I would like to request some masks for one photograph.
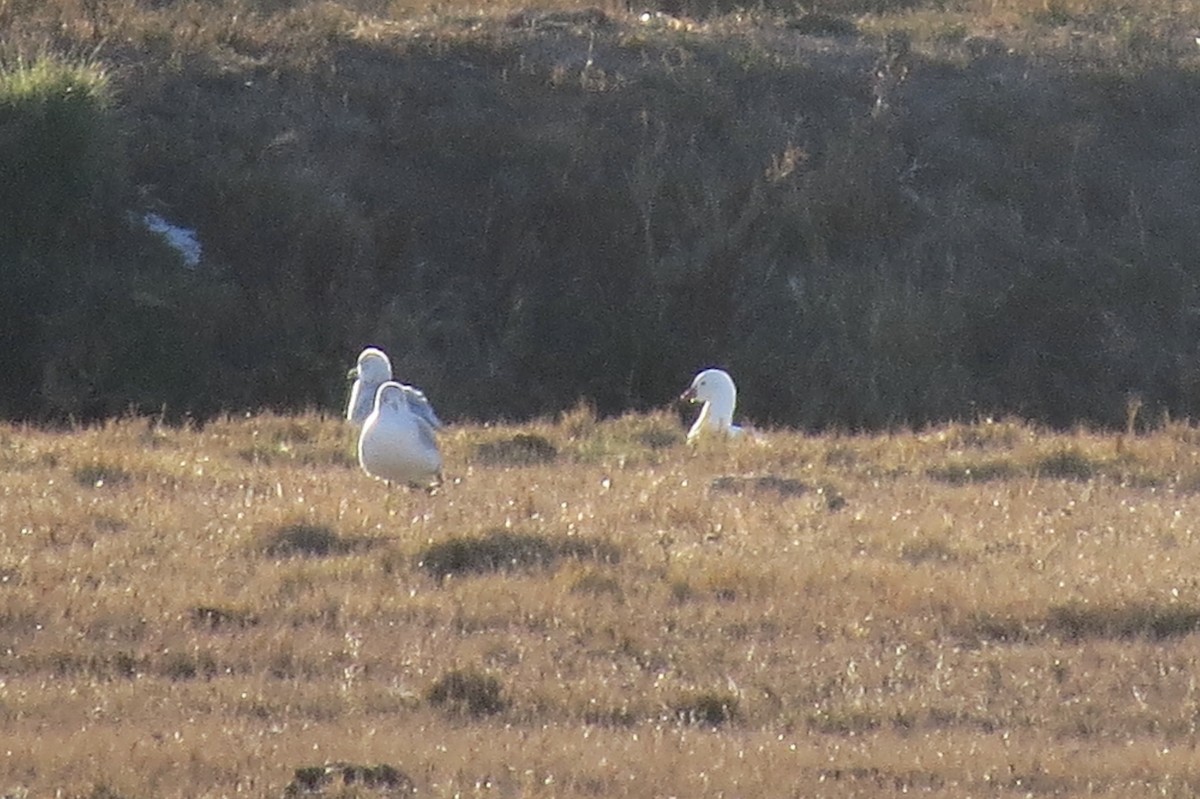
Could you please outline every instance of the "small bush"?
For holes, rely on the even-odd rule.
[[[453,713],[479,717],[499,713],[507,707],[507,703],[502,696],[502,687],[499,681],[492,676],[469,670],[454,670],[442,676],[426,691],[426,698],[431,704]]]

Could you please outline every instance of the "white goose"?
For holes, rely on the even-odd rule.
[[[364,422],[359,438],[358,449],[359,462],[364,471],[373,477],[390,482],[425,488],[440,485],[442,460],[434,434],[435,427],[422,409],[432,412],[423,393],[394,381],[386,381],[377,390],[373,409]]]
[[[687,438],[689,443],[697,440],[700,436],[712,433],[717,433],[732,437],[741,435],[743,431],[741,427],[733,425],[732,420],[736,402],[736,387],[728,373],[719,369],[707,369],[697,374],[688,389],[679,398],[694,403],[699,402],[703,403],[700,413],[690,429]]]
[[[348,372],[347,377],[354,380],[345,416],[352,424],[363,424],[374,408],[379,387],[393,378],[389,357],[377,347],[367,347],[359,354],[356,366]],[[424,393],[415,387],[401,384],[416,412],[420,415],[436,430],[444,426],[433,410]]]

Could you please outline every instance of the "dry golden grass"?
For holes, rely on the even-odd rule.
[[[230,418],[197,429],[166,429],[139,418],[68,432],[0,428],[0,793],[12,796],[216,797],[281,795],[296,770],[332,761],[395,766],[426,796],[1063,796],[1191,796],[1200,788],[1197,759],[1200,562],[1200,432],[1176,423],[1137,437],[1045,433],[1013,422],[949,426],[917,434],[809,437],[788,431],[694,450],[683,444],[678,419],[665,414],[598,422],[583,408],[551,424],[455,427],[443,437],[449,484],[436,496],[391,489],[364,476],[352,461],[351,434],[340,421],[319,416]]]

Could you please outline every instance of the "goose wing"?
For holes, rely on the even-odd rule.
[[[402,385],[407,404],[411,412],[421,421],[432,430],[442,429],[444,426],[436,414],[424,392],[410,385]]]

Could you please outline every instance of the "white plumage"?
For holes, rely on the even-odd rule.
[[[374,408],[379,388],[393,378],[391,363],[387,355],[381,350],[375,347],[367,347],[359,354],[356,366],[349,371],[347,377],[354,380],[345,417],[354,424],[363,424]],[[424,394],[421,390],[409,385],[399,384],[407,395],[414,412],[421,416],[434,430],[441,429],[443,425]]]
[[[690,429],[687,438],[690,443],[702,436],[713,433],[728,436],[740,436],[743,429],[732,424],[736,401],[736,387],[728,373],[719,369],[707,369],[697,374],[688,389],[681,395],[681,399],[694,403],[699,402],[703,403],[700,413]]]
[[[366,419],[360,432],[358,448],[359,463],[366,473],[376,478],[390,482],[426,488],[440,483],[442,461],[434,433],[434,426],[421,409],[426,408],[432,414],[424,395],[414,389],[393,381],[386,381],[377,390],[373,409]]]
[[[362,424],[373,411],[378,390],[382,384],[392,379],[392,371],[390,361],[383,351],[374,347],[366,347],[358,357],[356,366],[349,371],[347,377],[354,380],[345,417],[354,424]]]

